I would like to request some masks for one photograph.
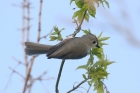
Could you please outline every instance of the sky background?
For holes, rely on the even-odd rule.
[[[105,9],[101,6],[97,8],[96,19],[91,17],[89,23],[84,21],[82,29],[86,29],[90,28],[91,32],[94,34],[99,35],[102,30],[103,32],[103,36],[107,36],[112,37],[106,41],[109,45],[103,47],[104,51],[107,56],[109,60],[117,62],[108,67],[108,71],[110,74],[108,78],[105,82],[110,92],[111,93],[140,93],[139,87],[140,87],[140,43],[140,33],[139,29],[140,25],[140,17],[139,19],[140,11],[140,6],[138,0],[108,0],[110,6],[109,10],[105,5]],[[23,54],[21,43],[21,31],[19,30],[22,26],[22,9],[18,7],[12,6],[12,4],[21,4],[22,0],[0,0],[0,12],[1,10],[0,19],[0,52],[0,93],[21,93],[23,87],[24,81],[19,75],[15,74],[12,75],[10,82],[9,81],[11,71],[9,67],[13,68],[24,75],[25,75],[25,67],[21,65],[17,66],[17,62],[12,59],[13,56],[19,60],[24,61]],[[60,29],[63,28],[67,29],[62,32],[64,39],[68,35],[73,33],[76,27],[77,26],[73,23],[72,16],[75,10],[71,10],[76,6],[73,4],[69,5],[70,0],[57,1],[59,0],[43,0],[42,22],[41,26],[42,30],[40,35],[43,36],[50,32],[53,26],[57,25]],[[55,93],[55,84],[57,77],[61,60],[57,59],[47,59],[45,55],[41,55],[35,59],[33,68],[31,73],[33,77],[37,77],[45,71],[48,73],[43,77],[50,79],[43,82],[46,88],[38,81],[35,82],[32,89],[32,93],[48,93]],[[89,56],[85,57],[85,58],[77,60],[68,60],[65,62],[60,82],[59,89],[60,93],[65,93],[73,87],[74,82],[80,82],[83,80],[82,75],[86,71],[82,70],[75,70],[78,66],[86,64],[87,60],[88,60]],[[39,0],[31,0],[32,5],[31,14],[31,18],[30,41],[35,42],[37,38],[38,24]],[[39,43],[48,44],[57,44],[57,41],[51,42],[48,37],[47,39],[42,39]],[[88,87],[86,83],[81,86],[87,89]],[[82,36],[84,32],[81,32],[76,35],[78,36]],[[93,88],[92,87],[89,93],[96,93],[96,91],[93,92]],[[80,88],[79,90],[85,93],[84,89]],[[7,83],[9,83],[7,88],[5,89]],[[75,91],[71,93],[79,93]]]

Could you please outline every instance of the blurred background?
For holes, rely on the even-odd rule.
[[[138,0],[108,0],[110,8],[105,7],[101,6],[97,7],[96,18],[90,18],[89,22],[84,21],[81,29],[90,29],[93,34],[98,36],[103,30],[103,36],[108,36],[111,38],[105,42],[110,45],[104,46],[105,55],[107,55],[108,59],[116,62],[108,67],[108,72],[110,73],[107,80],[104,81],[110,93],[140,93],[139,86],[140,88],[140,68],[139,64],[140,60],[140,33],[139,29],[140,25],[140,6]],[[0,50],[0,62],[0,93],[22,93],[23,88],[24,84],[24,79],[27,72],[27,67],[24,63],[29,62],[32,57],[28,57],[24,54],[24,50],[23,42],[28,40],[36,43],[38,36],[38,23],[40,7],[40,0],[1,0],[0,5],[0,9],[1,13],[0,16]],[[52,30],[53,26],[58,26],[59,29],[63,28],[67,29],[62,32],[63,38],[73,33],[76,27],[77,26],[73,23],[72,16],[74,12],[75,4],[70,5],[70,1],[68,0],[61,1],[55,0],[43,0],[42,5],[41,27],[41,31],[40,35],[41,37],[48,34]],[[28,86],[29,88],[25,93],[55,93],[55,85],[59,68],[62,60],[56,59],[47,59],[45,55],[41,55],[35,58],[31,73],[31,76],[29,84],[33,84]],[[69,90],[73,88],[73,84],[76,82],[81,82],[83,79],[82,74],[86,72],[83,70],[75,70],[80,65],[85,65],[89,57],[89,56],[79,60],[68,60],[65,62],[59,86],[60,93],[65,93]],[[48,44],[56,44],[59,42],[55,41],[53,42],[49,41],[49,36],[45,39],[41,39],[39,43]],[[87,82],[81,86],[88,90]],[[82,31],[76,35],[82,37],[83,33]],[[87,92],[82,88],[77,89],[85,93]],[[91,88],[89,93],[96,93],[96,91],[93,92],[93,88]],[[30,7],[21,6],[24,4],[29,4]],[[78,93],[78,91],[75,91],[71,93]]]

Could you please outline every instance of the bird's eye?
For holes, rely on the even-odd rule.
[[[97,43],[95,42],[97,41],[93,41],[93,44]]]

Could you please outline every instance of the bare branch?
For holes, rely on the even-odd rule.
[[[106,91],[106,93],[110,93],[106,85],[101,81],[104,86],[104,88]]]
[[[85,90],[86,91],[88,90],[83,87],[79,87],[77,88],[81,88]]]
[[[26,77],[23,89],[22,93],[25,93],[26,89],[27,83],[30,77],[30,73],[31,73],[34,62],[34,61],[37,56],[33,56],[31,59],[31,63],[29,68],[28,69],[27,74],[26,72]],[[42,4],[43,0],[40,0],[40,9],[39,13],[38,26],[38,32],[37,43],[39,43],[40,34],[41,30],[41,18],[42,8]],[[31,82],[31,84],[32,84],[32,83]]]
[[[10,67],[8,68],[13,71],[11,72],[14,73],[15,73],[22,77],[24,79],[25,79],[24,76],[17,71],[13,69]]]
[[[44,38],[45,38],[51,34],[53,30],[53,28],[48,34],[39,38],[39,41]]]
[[[34,60],[36,57],[37,56],[33,56],[32,59],[30,66],[27,73],[24,85],[22,93],[25,93],[28,80],[29,80],[30,74],[33,66]]]
[[[48,92],[47,88],[46,87],[42,81],[40,81],[41,85],[44,87],[47,92]]]
[[[41,80],[42,78],[47,72],[43,72],[41,75],[34,79],[35,80]]]
[[[27,9],[28,14],[27,12],[28,16],[27,19],[27,41],[29,41],[29,37],[30,33],[29,35],[30,27],[31,27],[30,24],[30,18],[31,20],[30,15],[30,4],[31,6],[30,0],[28,0]]]
[[[70,90],[66,93],[69,93],[77,89],[78,87],[79,89],[79,86],[86,82],[88,79],[86,79],[84,80],[76,86],[74,87],[72,87],[74,88]]]
[[[11,80],[13,72],[12,72],[9,77],[9,79],[5,87],[5,91],[6,90]]]
[[[57,89],[55,89],[56,93],[59,93],[58,87],[60,78],[61,76],[62,71],[64,63],[65,63],[65,59],[63,59],[60,67],[57,79],[56,86],[55,88]]]
[[[41,26],[41,22],[42,10],[42,4],[43,0],[40,0],[40,9],[38,19],[38,34],[37,43],[39,43],[40,38]]]
[[[90,86],[89,87],[87,91],[87,93],[89,93],[89,91],[92,85]]]
[[[19,64],[21,64],[25,66],[26,65],[22,62],[18,60],[14,57],[12,56],[13,61],[14,60]]]

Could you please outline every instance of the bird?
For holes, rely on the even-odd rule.
[[[100,48],[99,43],[98,45],[98,40],[96,36],[92,34],[86,34],[88,35],[84,35],[81,37],[68,38],[63,40],[59,43],[55,45],[50,45],[40,44],[32,42],[25,42],[25,47],[26,45],[25,51],[26,55],[34,55],[47,54],[45,55],[49,58],[48,59],[52,58],[59,59],[80,59],[86,56],[90,53],[90,50],[91,48],[97,46],[95,47]]]

